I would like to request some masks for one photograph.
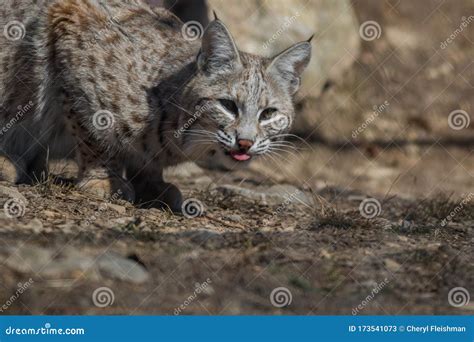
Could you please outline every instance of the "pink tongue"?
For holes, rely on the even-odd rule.
[[[231,156],[236,160],[241,161],[245,161],[251,158],[251,156],[245,153],[233,152],[231,152]]]

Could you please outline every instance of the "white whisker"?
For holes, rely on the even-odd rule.
[[[282,157],[280,153],[279,155],[278,152],[288,153],[289,154],[293,157],[298,158],[298,154],[297,156],[294,152],[282,149],[274,148],[270,148],[269,151],[269,153],[273,152],[277,154],[277,155]]]
[[[281,138],[290,137],[295,138],[300,141],[312,150],[313,150],[312,146],[305,140],[302,138],[294,134],[286,133],[285,134],[281,134],[273,136],[273,138]]]

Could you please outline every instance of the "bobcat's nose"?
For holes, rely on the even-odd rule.
[[[249,151],[249,149],[253,146],[254,142],[250,140],[246,139],[239,139],[237,143],[238,143],[238,146],[241,151],[245,152]]]

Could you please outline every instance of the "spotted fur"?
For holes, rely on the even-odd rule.
[[[138,0],[7,0],[0,10],[0,29],[14,20],[24,24],[25,32],[23,39],[13,40],[4,35],[0,36],[0,115],[4,126],[14,118],[18,108],[31,101],[32,107],[20,116],[11,127],[0,132],[1,151],[15,163],[18,183],[32,183],[48,176],[47,157],[60,149],[62,154],[76,153],[79,167],[78,183],[83,186],[93,178],[107,177],[114,189],[131,201],[158,207],[165,204],[176,211],[181,206],[181,195],[176,187],[163,181],[162,169],[189,159],[204,165],[211,158],[228,168],[248,164],[231,157],[243,148],[246,158],[266,153],[290,126],[294,115],[292,98],[298,87],[300,75],[310,60],[311,47],[309,42],[298,43],[274,58],[261,57],[239,51],[227,28],[218,18],[210,23],[201,39],[191,40],[182,34],[183,23],[168,11],[150,7]]]

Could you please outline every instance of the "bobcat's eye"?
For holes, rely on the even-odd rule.
[[[231,100],[225,99],[219,99],[218,101],[224,108],[235,116],[238,116],[238,108],[235,102]]]
[[[271,107],[264,109],[261,113],[259,117],[259,121],[263,121],[271,119],[274,113],[278,111],[276,110],[278,109]]]

